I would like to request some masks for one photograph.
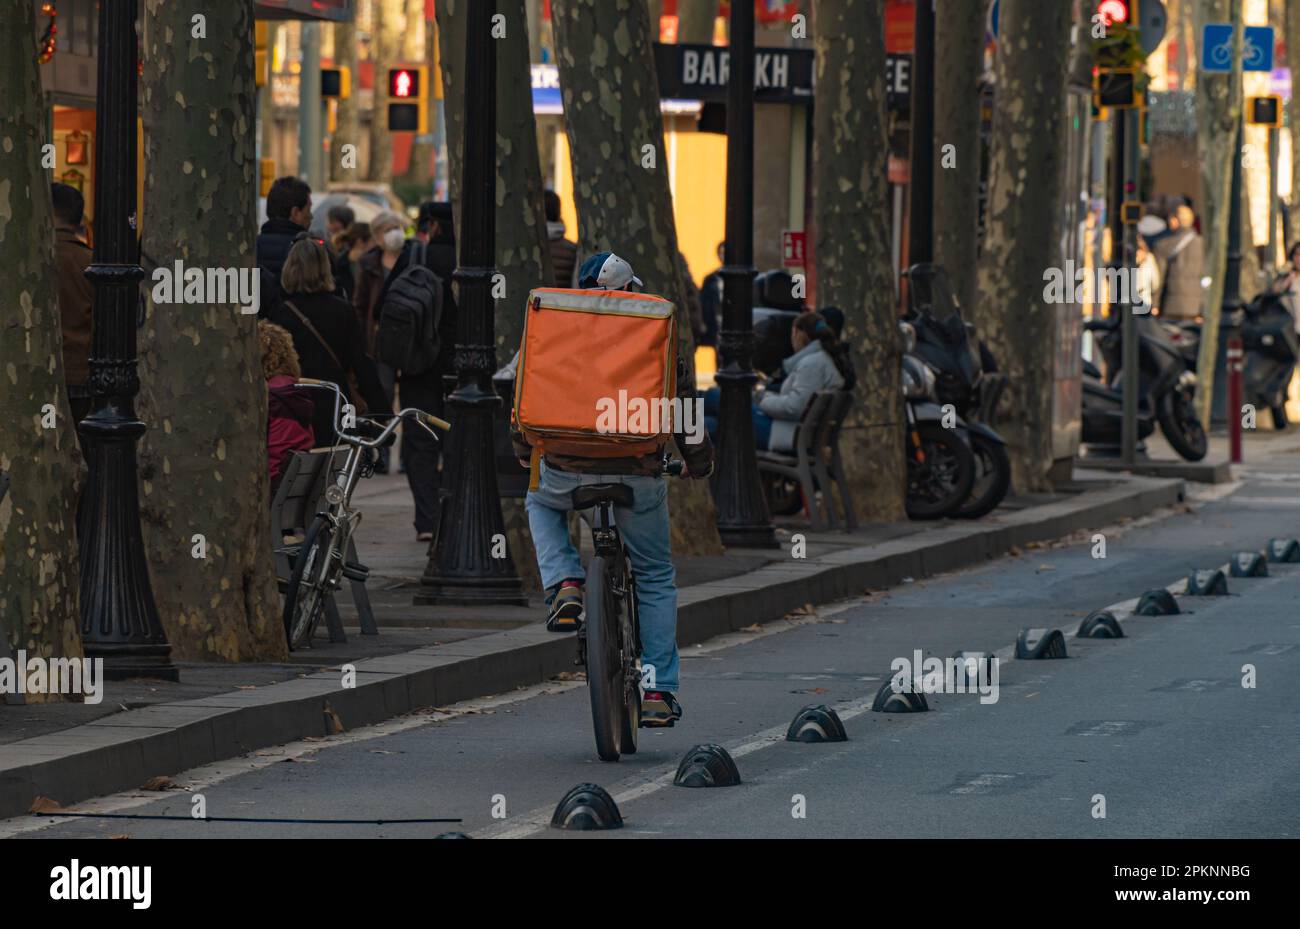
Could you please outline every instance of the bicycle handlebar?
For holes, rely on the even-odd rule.
[[[390,437],[402,419],[410,417],[418,421],[427,428],[437,427],[446,431],[451,429],[451,423],[416,408],[405,408],[399,411],[376,438],[369,440],[345,433],[340,427],[339,416],[342,391],[337,383],[312,378],[302,377],[297,380],[299,385],[329,390],[335,395],[333,422],[339,439],[346,443],[371,448],[376,448]]]

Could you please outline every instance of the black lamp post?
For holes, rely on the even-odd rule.
[[[150,677],[178,681],[178,673],[170,658],[170,646],[160,623],[149,580],[140,526],[135,445],[147,427],[135,414],[133,403],[138,390],[136,335],[139,283],[145,273],[138,263],[136,237],[137,77],[136,0],[118,0],[99,4],[99,27],[95,164],[95,230],[93,260],[85,273],[95,289],[89,383],[93,399],[92,411],[78,426],[87,450],[90,477],[80,505],[81,631],[86,657],[103,658],[106,678]]]
[[[915,7],[915,37],[912,73],[910,127],[911,142],[910,169],[909,248],[907,262],[911,264],[932,262],[933,258],[933,206],[935,19],[933,0],[917,0]]]
[[[754,47],[754,8],[752,3],[732,2],[730,17],[730,46],[727,109],[727,185],[725,263],[721,271],[724,282],[723,323],[719,339],[720,361],[716,379],[721,389],[718,476],[714,489],[720,538],[728,546],[773,547],[777,544],[758,474],[751,414],[751,391],[756,379],[752,366],[754,343],[752,314],[754,269],[752,259],[754,131],[753,127]]]
[[[497,484],[493,440],[495,412],[501,401],[490,379],[495,367],[493,304],[490,291],[494,268],[496,124],[496,51],[491,32],[492,5],[483,1],[468,4],[464,115],[463,172],[459,266],[452,277],[459,285],[455,367],[459,384],[448,398],[452,428],[446,440],[451,492],[415,602],[419,604],[527,604],[521,582],[507,548],[502,558],[493,558],[494,537],[505,535]]]

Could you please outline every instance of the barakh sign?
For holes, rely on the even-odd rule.
[[[655,43],[655,52],[661,98],[669,99],[691,99],[712,102],[725,102],[730,68],[729,51],[726,47],[698,44],[671,44]],[[811,101],[813,93],[813,51],[805,49],[759,47],[755,49],[755,101],[771,103],[794,103]]]

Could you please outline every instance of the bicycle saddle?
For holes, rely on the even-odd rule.
[[[619,483],[600,483],[579,486],[571,492],[571,500],[575,509],[581,510],[607,502],[619,507],[632,507],[635,493],[630,485]]]

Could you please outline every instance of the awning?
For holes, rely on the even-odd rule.
[[[343,22],[350,21],[355,17],[351,0],[258,0],[255,4],[255,18],[265,20],[305,20]]]

